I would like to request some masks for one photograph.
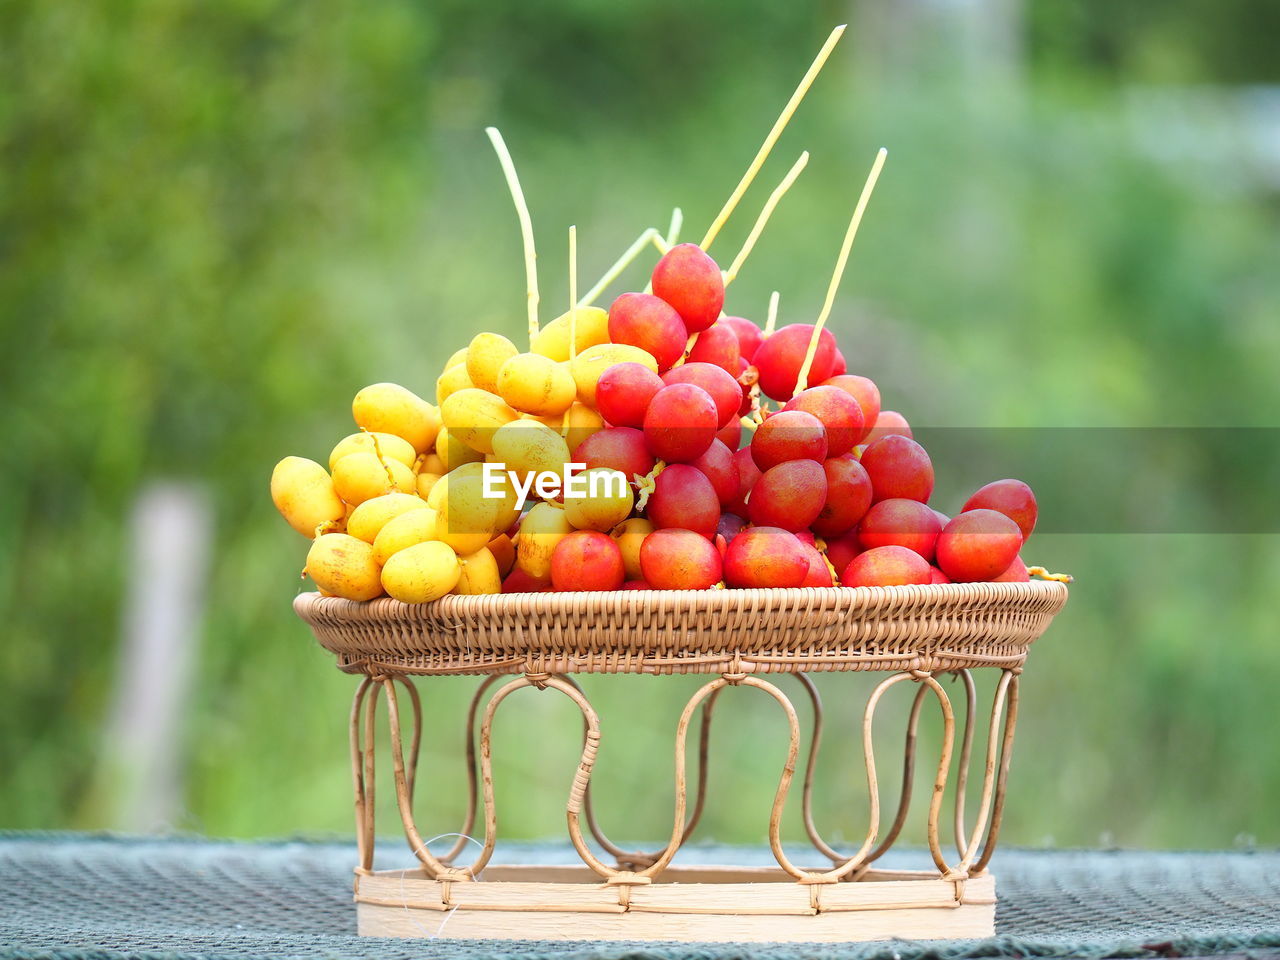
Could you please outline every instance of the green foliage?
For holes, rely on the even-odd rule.
[[[240,835],[350,829],[344,724],[353,681],[337,673],[289,611],[306,545],[275,516],[265,490],[272,463],[288,453],[319,458],[350,428],[348,400],[363,383],[394,379],[430,396],[441,361],[481,328],[520,337],[524,321],[518,230],[481,127],[500,123],[516,156],[538,232],[545,317],[565,302],[565,226],[578,223],[582,278],[594,278],[638,232],[682,205],[691,239],[709,222],[842,6],[653,3],[287,4],[277,2],[81,4],[48,0],[0,7],[7,54],[0,64],[0,330],[0,392],[6,414],[0,481],[0,770],[0,824],[19,827],[110,826],[95,785],[127,576],[126,516],[141,482],[161,476],[196,480],[209,490],[218,513],[197,693],[186,716],[187,827]],[[1122,82],[1148,78],[1128,57],[1095,57],[1085,25],[1056,22],[1034,4],[1033,66],[1016,92],[970,88],[946,74],[883,78],[858,69],[851,35],[714,252],[731,257],[770,187],[804,147],[814,158],[730,294],[729,310],[760,319],[772,288],[782,291],[781,323],[815,316],[847,218],[876,145],[890,146],[890,162],[861,231],[834,324],[854,370],[877,378],[888,405],[926,426],[1272,426],[1278,401],[1280,281],[1274,269],[1275,197],[1246,182],[1229,191],[1148,158],[1135,143]],[[1036,534],[1027,559],[1079,575],[1071,606],[1030,660],[1006,835],[1008,841],[1220,846],[1243,834],[1280,842],[1268,801],[1280,784],[1264,677],[1277,667],[1270,590],[1280,569],[1273,507],[1252,535]],[[648,837],[668,831],[669,734],[693,680],[587,678],[607,723],[597,798]],[[498,728],[504,833],[536,836],[559,831],[577,721],[568,704],[527,693]],[[744,694],[724,698],[707,831],[721,840],[756,840],[785,745],[773,706]],[[1189,453],[1175,467],[1133,460],[1117,473],[1130,489],[1095,488],[1098,497],[1159,495],[1171,516],[1212,514],[1216,478]],[[444,832],[457,824],[458,725],[471,685],[457,679],[427,698],[433,730],[423,762],[444,778],[429,807]],[[818,818],[833,832],[859,833],[852,748],[832,739]],[[1171,61],[1200,63],[1196,79],[1228,76],[1219,47],[1247,31],[1221,24],[1203,50],[1187,3],[1160,47]],[[955,510],[967,491],[946,475],[1033,475],[1035,464],[939,464],[941,510]],[[836,729],[849,730],[866,677],[822,677]],[[1098,475],[1086,465],[1037,481],[1045,517]],[[644,283],[638,266],[617,289]]]

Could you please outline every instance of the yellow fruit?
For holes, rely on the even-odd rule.
[[[505,578],[510,572],[515,562],[515,548],[511,537],[504,533],[499,535],[490,541],[486,548],[494,557],[498,567],[500,577]]]
[[[374,557],[378,563],[384,565],[393,555],[413,545],[431,540],[438,540],[439,516],[435,510],[424,505],[418,509],[406,512],[392,518],[382,527],[373,542]]]
[[[437,458],[440,462],[441,472],[446,473],[466,463],[479,461],[484,458],[484,454],[471,448],[452,435],[447,427],[443,427],[438,436],[436,444],[436,450]]]
[[[530,509],[521,522],[517,538],[516,565],[530,576],[543,580],[550,579],[551,555],[557,543],[573,529],[560,505],[543,501]]]
[[[500,334],[484,332],[476,335],[472,340],[467,350],[466,363],[467,372],[474,385],[479,388],[496,394],[499,371],[506,362],[519,353],[519,349],[508,339]]]
[[[404,513],[426,507],[425,501],[417,495],[397,492],[384,495],[367,500],[354,508],[347,522],[347,533],[372,544],[379,532],[388,521]]]
[[[577,387],[566,363],[559,363],[537,353],[524,353],[513,357],[505,362],[499,371],[496,389],[504,401],[516,410],[543,416],[559,415],[570,406],[576,397]]]
[[[627,580],[643,580],[644,578],[639,559],[640,549],[645,538],[655,529],[652,523],[646,519],[637,517],[626,520],[615,528],[611,534],[621,551]]]
[[[561,433],[564,435],[572,456],[580,444],[588,437],[604,427],[604,420],[596,410],[582,403],[575,402],[566,413],[564,419],[568,424],[567,433],[561,426]]]
[[[574,528],[595,530],[603,532],[609,531],[628,517],[634,505],[634,494],[624,474],[611,468],[600,467],[587,470],[575,475],[567,486],[563,498],[565,516]]]
[[[416,490],[418,497],[424,500],[428,497],[431,490],[443,474],[434,473],[419,473],[416,478]]]
[[[390,596],[405,603],[421,603],[434,601],[450,592],[458,582],[462,570],[456,553],[445,544],[437,541],[427,541],[410,546],[392,556],[382,569],[382,585]]]
[[[472,554],[459,557],[461,573],[453,592],[462,595],[495,594],[501,592],[501,575],[497,561],[491,552],[486,547]]]
[[[436,390],[437,402],[442,407],[448,397],[459,390],[475,386],[470,378],[465,363],[459,363],[448,367],[437,380]]]
[[[315,537],[318,526],[340,523],[346,515],[346,508],[336,491],[331,477],[320,464],[306,458],[286,457],[277,464],[272,473],[270,487],[273,503],[286,520],[296,531],[309,538]]]
[[[557,361],[569,360],[569,348],[570,318],[568,311],[543,326],[532,342],[531,351]],[[593,346],[609,343],[607,311],[597,307],[581,307],[576,310],[576,325],[575,334],[576,350],[580,353]]]
[[[447,470],[442,459],[435,453],[433,447],[432,451],[422,454],[416,461],[414,466],[415,472],[420,474],[425,473],[430,474],[443,475]]]
[[[372,453],[361,452],[347,455],[340,459],[335,466],[333,477],[333,485],[338,494],[346,503],[356,506],[368,500],[393,492],[412,493],[416,491],[416,481],[411,469],[398,460],[380,459]]]
[[[322,591],[346,599],[360,601],[372,600],[384,591],[380,581],[379,566],[375,560],[372,545],[347,534],[324,534],[316,539],[308,553],[305,571]]]
[[[447,397],[441,408],[444,425],[453,436],[474,450],[484,453],[493,453],[492,439],[494,431],[499,427],[518,418],[519,414],[496,395],[477,388],[464,388]]]
[[[443,365],[443,369],[448,369],[459,364],[466,364],[468,352],[467,347],[463,347],[453,353],[447,362]]]
[[[493,434],[492,441],[495,458],[506,468],[524,474],[532,472],[550,471],[560,475],[570,458],[569,448],[565,440],[556,431],[536,420],[518,419],[502,426]]]
[[[376,453],[385,458],[397,460],[412,468],[417,461],[417,452],[408,441],[394,434],[365,432],[353,434],[345,438],[334,447],[329,457],[329,470],[333,470],[337,462],[344,456],[358,452]]]
[[[639,363],[658,373],[658,364],[652,355],[637,347],[627,344],[606,343],[590,347],[576,356],[570,363],[571,372],[577,387],[578,399],[594,408],[596,401],[596,389],[600,377],[606,369],[618,363],[629,362]]]
[[[501,495],[492,497],[486,496],[485,464],[473,463],[464,465],[441,478],[432,488],[427,503],[440,514],[438,538],[452,547],[460,554],[471,554],[482,548],[498,534],[507,530],[517,519],[516,494],[505,474],[500,472],[489,483],[491,490]]]
[[[394,434],[410,443],[417,452],[428,451],[434,442],[440,426],[439,412],[436,407],[402,386],[390,383],[379,383],[364,388],[357,393],[352,405],[353,416],[357,425],[368,431]],[[383,457],[391,455],[384,450]]]

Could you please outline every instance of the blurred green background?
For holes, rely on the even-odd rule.
[[[178,829],[239,836],[351,831],[345,717],[353,687],[290,611],[306,544],[275,515],[266,490],[272,464],[287,453],[321,460],[351,425],[349,399],[362,384],[393,379],[430,396],[442,360],[482,329],[520,337],[525,323],[519,237],[508,196],[482,127],[500,125],[518,164],[538,233],[545,320],[565,303],[565,227],[577,223],[585,287],[644,226],[664,226],[677,203],[695,240],[713,217],[832,24],[849,20],[850,31],[713,253],[730,258],[768,191],[803,148],[814,156],[730,293],[729,310],[762,320],[770,290],[781,290],[781,323],[815,317],[852,204],[877,146],[891,149],[831,322],[854,371],[875,377],[889,406],[930,427],[1277,427],[1280,369],[1280,8],[1263,0],[1041,3],[1000,0],[694,5],[665,0],[461,3],[25,2],[1,4],[0,371],[5,426],[0,451],[0,827]],[[1040,475],[1034,463],[938,463],[940,509],[955,510],[970,488],[953,478],[1026,476],[1037,484],[1045,527],[1027,547],[1027,559],[1078,575],[1070,606],[1033,653],[1027,672],[1004,840],[1015,843],[1217,847],[1280,842],[1274,684],[1280,665],[1275,593],[1280,557],[1274,521],[1260,516],[1256,533],[1072,531],[1051,519],[1099,465]],[[181,722],[151,732],[169,756],[165,799],[137,800],[138,772],[111,719],[166,677],[131,677],[121,655],[131,581],[205,548],[210,559],[186,602],[198,614],[189,684],[173,686]],[[596,793],[608,832],[639,841],[670,832],[670,733],[696,679],[586,678],[606,725]],[[498,785],[504,836],[560,835],[578,720],[567,700],[522,693],[498,722]],[[736,690],[722,700],[705,837],[759,842],[786,742],[775,708],[757,694]],[[423,832],[455,830],[461,814],[461,712],[475,681],[429,682]],[[196,545],[160,542],[150,567],[138,561],[129,521],[142,490],[159,481],[206,493],[212,521]],[[1215,470],[1191,449],[1181,472],[1134,457],[1100,496],[1151,496],[1171,515],[1201,516],[1220,495]],[[852,745],[829,736],[816,811],[825,832],[861,837],[860,769]],[[868,678],[821,676],[833,726],[852,731]],[[892,786],[903,696],[885,705],[883,781]],[[1280,476],[1245,477],[1265,506]],[[651,258],[636,265],[613,292],[642,286]]]

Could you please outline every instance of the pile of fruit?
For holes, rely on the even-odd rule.
[[[576,267],[571,256],[570,310],[539,327],[531,229],[508,156],[496,138],[525,232],[531,340],[526,351],[502,335],[482,332],[449,359],[435,384],[434,404],[399,384],[379,383],[359,391],[352,406],[357,431],[336,444],[325,465],[293,456],[279,462],[270,480],[273,502],[292,526],[312,541],[304,570],[324,594],[362,602],[387,594],[406,603],[430,602],[448,594],[632,589],[839,588],[1029,579],[1020,551],[1036,522],[1037,504],[1030,488],[1019,480],[998,480],[976,491],[952,518],[930,507],[934,465],[900,413],[881,409],[880,391],[869,377],[853,374],[824,319],[884,153],[879,158],[851,223],[822,315],[816,323],[775,326],[776,294],[765,326],[724,312],[726,289],[779,197],[808,159],[804,154],[767,206],[743,251],[725,272],[701,245],[647,233],[661,252],[647,291],[622,293],[605,309],[576,300]],[[780,132],[778,125],[708,237],[718,229]]]

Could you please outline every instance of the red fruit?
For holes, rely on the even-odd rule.
[[[780,463],[796,460],[812,460],[820,462],[826,458],[828,450],[826,430],[822,422],[812,414],[797,410],[786,410],[769,416],[756,430],[750,445],[752,456],[760,470],[766,470]]]
[[[720,267],[697,244],[685,243],[671,248],[655,266],[651,279],[653,293],[672,306],[684,321],[689,333],[705,330],[715,323],[721,312],[724,300],[724,285]]]
[[[843,573],[841,578],[843,585],[848,587],[869,586],[891,586],[921,584],[929,584],[931,577],[929,564],[916,552],[900,546],[882,546],[863,552],[853,559]]]
[[[716,439],[722,443],[732,452],[736,452],[741,443],[742,426],[740,419],[734,418],[719,431],[716,435]]]
[[[800,369],[803,363],[813,331],[813,325],[792,324],[779,329],[762,343],[752,360],[752,364],[759,370],[759,381],[762,392],[773,400],[786,401],[794,393]],[[819,343],[807,378],[810,383],[818,384],[829,378],[835,361],[836,343],[834,336],[824,328],[819,337]]]
[[[892,435],[875,441],[865,449],[860,458],[860,462],[867,472],[873,485],[873,503],[888,499],[901,498],[927,502],[934,487],[934,471],[928,454],[920,444],[904,436]]]
[[[1016,523],[1004,514],[988,509],[976,509],[961,513],[949,522],[937,540],[937,565],[955,582],[989,581],[1006,571],[1017,557],[1022,544],[1022,534]]]
[[[874,426],[865,439],[866,444],[890,435],[899,435],[912,438],[912,431],[906,419],[899,412],[888,410],[882,410],[874,422]]]
[[[680,316],[672,306],[657,296],[641,293],[624,293],[615,300],[609,310],[608,323],[609,337],[612,342],[632,345],[644,350],[654,357],[660,370],[667,370],[683,356],[688,337],[688,332]]]
[[[784,404],[783,411],[800,410],[815,416],[826,427],[828,457],[838,457],[851,450],[864,432],[863,414],[858,402],[848,393],[836,386],[820,386],[806,389]]]
[[[751,321],[745,318],[733,316],[722,317],[719,322],[728,325],[734,332],[738,339],[740,355],[746,363],[750,363],[756,351],[764,339],[761,329]]]
[[[826,554],[832,566],[838,571],[843,571],[848,565],[862,550],[856,532],[835,539],[827,541]]]
[[[654,456],[650,452],[643,432],[634,428],[615,426],[599,430],[582,441],[574,452],[574,461],[586,464],[585,468],[606,467],[620,471],[631,481],[650,472],[655,464]]]
[[[998,576],[993,578],[991,582],[1030,582],[1030,577],[1026,565],[1019,555],[1005,571]]]
[[[679,528],[696,532],[708,538],[714,536],[720,516],[720,504],[713,485],[706,475],[695,467],[683,464],[674,464],[665,468],[656,478],[655,488],[648,501],[645,513],[656,528]]]
[[[502,582],[502,593],[547,592],[552,591],[552,584],[548,581],[537,579],[516,566]]]
[[[804,543],[805,543],[811,546],[816,546],[816,535],[810,530],[800,530],[795,532],[795,536]]]
[[[1034,493],[1026,483],[1015,479],[1004,479],[989,483],[979,489],[965,503],[961,512],[982,508],[995,510],[1011,518],[1018,524],[1024,540],[1030,536],[1037,522],[1038,508]]]
[[[863,415],[863,424],[862,435],[854,442],[864,443],[880,415],[881,401],[879,390],[874,382],[868,378],[855,375],[844,374],[832,377],[824,382],[822,386],[835,386],[845,391],[858,403]]]
[[[699,386],[713,398],[718,416],[717,428],[722,428],[740,415],[737,411],[741,401],[741,387],[731,373],[713,364],[697,362],[691,362],[674,368],[663,375],[663,382],[669,385],[685,383]]]
[[[653,455],[669,463],[686,462],[698,458],[711,444],[719,427],[715,402],[705,390],[691,383],[674,383],[659,390],[650,403],[644,422],[644,435],[648,448]]]
[[[621,552],[616,542],[606,534],[597,531],[579,530],[566,535],[556,545],[551,556],[551,580],[554,591],[591,591],[619,589],[625,580],[625,571]]]
[[[802,550],[808,562],[809,567],[804,581],[799,585],[803,587],[833,587],[834,583],[832,572],[822,554],[811,544],[802,542]]]
[[[952,583],[951,579],[941,570],[935,566],[930,565],[930,584],[941,584]]]
[[[746,520],[734,513],[723,513],[720,518],[717,525],[717,540],[723,540],[725,544],[732,541],[737,534],[746,527]]]
[[[793,460],[776,465],[763,473],[752,489],[748,502],[748,513],[751,523],[756,526],[779,527],[793,532],[805,529],[815,521],[821,511],[826,499],[826,476],[821,464],[812,460]]]
[[[729,543],[724,560],[724,578],[729,587],[797,587],[803,583],[809,572],[809,561],[802,544],[793,534],[775,527],[757,526],[742,531]]]
[[[720,553],[713,543],[698,533],[687,529],[659,529],[646,537],[640,548],[640,563],[646,582],[654,589],[707,589],[720,581],[722,576],[722,561]]]
[[[744,517],[748,516],[747,498],[761,474],[752,457],[750,446],[739,449],[735,453],[735,461],[738,467],[739,475],[739,487],[738,494],[732,502],[726,505],[727,510]]]
[[[727,446],[718,440],[713,440],[707,451],[689,464],[704,473],[711,481],[721,505],[726,505],[733,502],[738,493],[739,483],[739,470],[734,454]]]
[[[652,589],[648,583],[643,580],[631,580],[624,582],[621,588],[623,590],[648,590]]]
[[[737,377],[740,360],[740,350],[737,336],[733,330],[721,320],[699,333],[693,348],[688,355],[688,362],[706,362],[720,367]]]
[[[847,372],[847,362],[842,352],[837,348],[831,373],[831,377],[843,375]]]
[[[662,379],[650,369],[639,363],[623,362],[607,368],[598,380],[596,396],[598,411],[608,423],[616,426],[641,427],[649,404],[653,397],[664,385]]]
[[[951,521],[951,517],[940,511],[934,509],[933,512],[938,519],[942,527],[944,527]]]
[[[893,545],[905,547],[914,551],[927,561],[933,562],[936,545],[942,526],[937,517],[930,508],[916,500],[890,499],[874,504],[861,521],[858,528],[859,539],[864,549]]]
[[[827,493],[824,505],[816,520],[811,524],[813,531],[824,538],[838,537],[853,529],[866,513],[871,504],[872,496],[872,485],[869,477],[859,461],[850,454],[841,457],[829,459],[822,464],[827,480]],[[843,568],[837,564],[837,569]]]

